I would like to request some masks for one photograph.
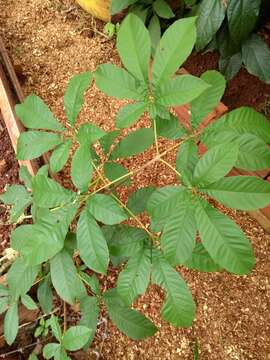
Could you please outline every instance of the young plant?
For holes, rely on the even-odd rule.
[[[165,20],[172,19],[175,15],[168,1],[164,0],[154,0],[156,1],[148,0],[112,0],[110,10],[112,15],[116,14],[128,7],[129,7],[129,13],[132,13],[138,16],[147,26],[151,37],[152,45],[152,54],[154,54],[159,41],[161,37],[161,20]]]
[[[94,74],[86,73],[74,76],[67,87],[64,102],[67,119],[66,127],[60,124],[40,98],[32,95],[16,108],[17,115],[29,130],[21,135],[18,141],[17,159],[33,159],[52,149],[49,166],[52,173],[60,171],[69,160],[71,146],[75,151],[71,163],[71,178],[76,190],[67,189],[48,176],[48,168],[44,167],[32,178],[23,167],[20,176],[26,186],[10,186],[0,199],[12,207],[12,221],[23,223],[11,233],[11,247],[20,253],[7,274],[8,287],[0,287],[1,311],[5,312],[5,338],[10,345],[18,332],[18,304],[27,294],[34,283],[38,285],[37,295],[39,306],[45,315],[52,311],[54,293],[68,304],[80,303],[81,319],[77,327],[62,332],[54,316],[50,326],[58,343],[45,345],[44,358],[67,359],[66,350],[72,351],[91,343],[97,327],[100,310],[105,308],[112,322],[125,334],[136,341],[154,335],[157,329],[151,321],[131,306],[138,296],[144,294],[149,284],[157,284],[165,290],[166,297],[162,310],[162,318],[176,326],[191,327],[195,314],[195,304],[186,282],[174,267],[180,265],[201,271],[228,271],[238,275],[248,274],[255,264],[252,247],[242,230],[229,218],[209,203],[210,197],[232,209],[253,210],[270,204],[270,183],[252,176],[226,176],[233,167],[248,170],[261,170],[270,166],[270,125],[264,116],[249,108],[240,108],[225,115],[212,124],[203,129],[202,121],[218,104],[224,92],[225,80],[217,71],[206,72],[199,78],[189,75],[174,75],[192,50],[196,40],[195,17],[176,21],[164,34],[157,48],[149,75],[151,47],[150,36],[142,21],[132,13],[126,17],[118,32],[117,45],[124,68],[109,64],[99,65]],[[83,103],[83,93],[91,86],[93,75],[99,89],[112,96],[133,101],[121,108],[116,118],[116,129],[107,133],[90,122],[77,126],[76,120]],[[176,175],[176,184],[162,187],[140,187],[130,195],[126,204],[118,197],[117,186],[128,186],[133,176],[143,171],[155,163],[162,163]],[[118,163],[118,159],[128,158],[148,150],[153,144],[155,153],[152,159],[130,171]],[[112,266],[125,265],[118,278],[116,287],[105,291],[94,273],[108,275]],[[183,127],[170,109],[188,103],[191,107],[190,128]],[[150,115],[151,127],[132,130],[125,137],[121,130],[134,125],[145,111]],[[166,155],[177,150],[176,164],[166,162]],[[151,227],[146,226],[139,217],[145,211],[151,219]],[[209,150],[201,157],[198,152],[198,142],[206,144]],[[159,138],[167,138],[174,141],[173,145],[161,145]],[[97,142],[99,146],[100,159],[95,151]]]

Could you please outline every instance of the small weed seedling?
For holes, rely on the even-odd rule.
[[[39,307],[44,314],[53,312],[53,296],[57,295],[64,302],[70,304],[79,303],[81,315],[79,324],[66,330],[66,321],[62,330],[59,322],[54,316],[49,320],[49,326],[56,341],[45,346],[43,352],[45,359],[69,359],[67,351],[74,351],[91,343],[95,333],[101,308],[106,310],[113,323],[130,338],[137,340],[154,335],[158,328],[141,313],[131,307],[138,296],[145,293],[149,283],[156,284],[164,289],[166,296],[161,312],[163,319],[178,327],[191,327],[195,314],[195,304],[187,284],[174,267],[180,265],[201,271],[227,271],[239,275],[249,274],[254,264],[254,256],[250,242],[240,228],[229,218],[210,204],[207,199],[212,198],[228,207],[247,211],[264,207],[270,203],[270,184],[253,176],[226,176],[233,167],[255,171],[270,167],[270,125],[266,118],[252,109],[244,107],[228,113],[206,128],[201,127],[202,121],[219,103],[225,88],[225,79],[217,71],[208,71],[199,78],[189,75],[174,75],[191,52],[196,40],[195,17],[177,21],[165,32],[157,48],[149,76],[151,41],[147,29],[137,16],[131,14],[126,17],[118,32],[117,47],[125,69],[111,64],[99,65],[95,72],[76,75],[70,80],[64,98],[67,126],[62,125],[39,97],[32,95],[15,108],[17,115],[29,130],[21,134],[18,141],[17,158],[21,160],[34,159],[51,150],[49,166],[52,173],[61,171],[70,158],[71,148],[76,149],[71,161],[71,179],[77,190],[67,189],[48,176],[48,166],[42,167],[33,178],[23,166],[19,175],[25,185],[10,186],[0,199],[11,207],[11,222],[19,224],[11,235],[11,247],[20,254],[7,273],[7,287],[0,286],[0,308],[5,314],[4,330],[7,343],[12,345],[18,332],[18,305],[21,301],[29,310]],[[90,86],[94,77],[98,88],[109,96],[133,101],[121,108],[116,117],[116,129],[108,133],[90,122],[76,126],[76,120],[82,106],[84,93]],[[176,174],[176,184],[162,187],[140,187],[130,195],[125,203],[118,197],[117,186],[128,186],[134,175],[142,172],[153,164],[160,162]],[[133,157],[153,146],[155,152],[152,159],[131,171],[119,164],[118,159]],[[112,266],[124,265],[114,288],[103,291],[95,272],[107,276]],[[191,127],[188,131],[169,110],[173,106],[179,106],[189,103],[191,108]],[[151,127],[132,130],[125,137],[122,130],[133,126],[146,111],[150,115]],[[139,219],[142,212],[147,212],[151,222],[150,228]],[[33,284],[37,287],[37,305],[28,294]],[[208,151],[202,156],[198,155],[198,141],[207,145]],[[167,162],[165,156],[177,150],[176,164]],[[163,149],[159,138],[168,138],[175,143]],[[48,324],[42,322],[37,329],[38,335],[47,332]],[[95,151],[97,142],[101,153]],[[93,272],[92,277],[87,273],[89,269]]]

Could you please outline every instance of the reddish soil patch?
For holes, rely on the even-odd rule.
[[[270,98],[270,85],[264,83],[254,76],[248,73],[243,67],[236,76],[232,80],[228,82],[224,96],[222,100],[225,105],[230,109],[233,109],[242,106],[250,106],[260,111],[265,104]],[[218,70],[218,53],[208,52],[204,54],[195,54],[189,57],[189,59],[185,62],[184,66],[191,74],[199,76],[206,70],[214,69]],[[270,47],[270,30],[266,28],[263,31],[263,37]]]

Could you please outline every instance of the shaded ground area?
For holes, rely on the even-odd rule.
[[[193,327],[188,329],[177,329],[160,320],[160,310],[164,299],[162,291],[152,285],[145,296],[141,298],[135,306],[152,319],[160,329],[156,336],[141,342],[134,342],[123,335],[109,322],[106,330],[104,324],[100,325],[97,335],[87,357],[82,355],[82,359],[96,359],[98,353],[102,359],[111,360],[125,359],[129,360],[164,359],[193,359],[193,348],[197,339],[199,343],[200,359],[213,360],[255,359],[259,360],[270,359],[269,326],[270,287],[269,280],[270,271],[269,260],[269,236],[246,214],[224,209],[242,228],[253,243],[257,264],[250,276],[239,277],[225,273],[205,274],[178,268],[191,288],[197,305],[197,316]],[[0,0],[0,30],[16,66],[25,94],[36,93],[44,99],[59,118],[64,122],[63,95],[68,80],[74,73],[95,69],[98,64],[106,62],[120,63],[114,43],[99,34],[102,29],[102,24],[93,21],[73,4],[73,0]],[[241,105],[251,105],[260,110],[270,93],[269,87],[243,71],[231,82],[223,100],[231,108]],[[123,103],[105,96],[94,87],[86,95],[86,103],[80,117],[79,122],[92,121],[106,130],[114,128],[114,116]],[[150,184],[161,185],[173,183],[176,179],[161,164],[133,178],[132,192],[138,185],[143,186]],[[192,74],[198,74],[217,65],[216,55],[211,54],[191,56],[185,66]],[[124,160],[124,165],[132,170],[139,163],[149,160],[152,156],[154,149],[149,150],[135,159]],[[14,175],[8,177],[8,181],[16,182],[17,165],[13,162]],[[115,273],[112,272],[105,285],[110,286],[114,283]],[[125,200],[129,192],[121,188],[120,195]],[[142,118],[136,127],[147,124],[148,118]],[[1,153],[0,160],[9,159],[7,155]],[[147,224],[147,218],[141,219]],[[175,157],[172,153],[170,161]],[[166,147],[167,143],[161,145]]]

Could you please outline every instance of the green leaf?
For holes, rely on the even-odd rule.
[[[78,248],[82,259],[87,266],[97,272],[105,274],[106,273],[109,261],[109,253],[106,241],[100,228],[96,222],[88,212],[86,209],[82,211],[77,227],[77,236]]]
[[[58,295],[65,301],[70,304],[74,304],[75,300],[80,298],[86,294],[86,291],[83,284],[79,278],[76,268],[71,257],[66,250],[63,250],[60,252],[50,260],[50,264],[51,276],[52,283]]]
[[[62,343],[65,349],[69,351],[74,351],[78,350],[84,346],[86,344],[90,337],[91,330],[88,328],[84,326],[73,326],[67,330],[63,336]]]
[[[188,268],[203,272],[213,272],[220,271],[222,268],[217,264],[213,261],[209,254],[201,243],[196,243],[195,247],[189,259],[185,261],[184,266],[188,267]]]
[[[53,148],[58,145],[62,142],[60,135],[52,133],[37,131],[28,131],[22,133],[19,138],[17,144],[17,160],[31,160],[40,156]]]
[[[201,79],[211,86],[198,97],[191,102],[191,110],[190,121],[193,129],[194,128],[198,127],[205,118],[219,103],[223,95],[225,90],[226,82],[223,76],[219,72],[212,70],[202,73]]]
[[[51,112],[47,106],[42,99],[35,95],[31,95],[26,98],[22,104],[17,104],[15,107],[16,114],[26,128],[52,130],[61,131],[66,130],[58,121]]]
[[[32,199],[31,194],[27,191],[25,187],[21,185],[9,185],[7,188],[6,192],[0,195],[0,201],[7,205],[12,205],[12,208],[10,214],[10,218],[11,222],[16,222],[24,212],[25,209],[32,203]]]
[[[64,101],[65,110],[69,123],[73,126],[82,108],[83,102],[84,93],[91,84],[93,77],[92,72],[87,72],[79,74],[72,77],[65,92]]]
[[[189,186],[192,184],[193,174],[195,167],[199,160],[198,153],[198,149],[196,143],[191,139],[187,140],[187,141],[180,145],[179,149],[177,153],[176,163],[176,167],[177,171],[181,174],[183,181],[184,184]]]
[[[19,322],[18,315],[18,305],[17,303],[13,303],[9,308],[5,315],[4,322],[4,334],[6,342],[10,345],[13,343],[17,335],[18,331]]]
[[[178,186],[165,186],[153,192],[149,199],[147,203],[147,210],[150,216],[157,221],[158,220],[163,219],[173,214],[178,205],[182,202],[186,194],[184,187]]]
[[[269,84],[270,82],[270,50],[267,45],[262,38],[258,35],[252,34],[250,38],[245,41],[242,46],[242,53],[243,61],[249,73],[259,77],[260,80]]]
[[[197,50],[201,50],[205,48],[210,42],[220,27],[225,17],[226,9],[225,5],[222,1],[218,0],[203,0],[200,4],[198,9],[197,32],[198,35],[196,45]]]
[[[214,182],[215,182],[223,177],[232,169],[235,164],[237,160],[238,154],[238,146],[231,143],[232,144],[221,144],[214,147],[207,151],[195,166],[193,178],[193,184],[200,186],[205,186]]]
[[[232,208],[243,210],[253,210],[265,207],[270,204],[270,183],[254,176],[234,176],[221,179],[213,184],[207,186],[207,188],[201,189],[199,190],[204,192],[210,196],[214,198],[226,206]]]
[[[43,176],[48,177],[49,175],[49,166],[50,165],[46,164],[42,166],[38,169],[38,170],[36,174],[36,176],[42,175]]]
[[[143,230],[139,228],[133,227],[126,225],[120,225],[115,227],[107,226],[103,227],[103,232],[108,244],[111,255],[117,257],[127,257],[134,256],[134,254],[140,251],[143,247],[145,242],[147,241],[148,237],[147,233]]]
[[[12,248],[20,252],[25,262],[29,265],[37,265],[51,258],[59,252],[63,248],[65,239],[71,222],[76,214],[78,206],[73,204],[68,207],[61,208],[42,216],[35,225],[24,225],[19,227],[14,231],[12,233],[11,240],[12,240],[11,244]]]
[[[148,128],[139,129],[134,131],[130,133],[117,144],[112,152],[111,157],[112,159],[123,158],[133,156],[143,152],[149,148],[154,142],[154,133],[152,129]]]
[[[104,165],[104,173],[107,179],[111,180],[109,181],[114,181],[118,179],[127,175],[128,174],[128,170],[123,166],[117,163],[111,162],[106,162]],[[130,185],[131,182],[128,176],[125,179],[125,181],[121,180],[119,180],[118,184],[123,182],[123,185]]]
[[[86,297],[82,298],[80,302],[81,319],[79,325],[85,326],[89,328],[91,332],[90,337],[88,341],[89,346],[95,335],[96,330],[98,321],[99,313],[99,306],[97,298],[93,296],[92,297],[86,296]]]
[[[112,64],[103,64],[98,66],[95,73],[96,83],[97,87],[107,95],[121,99],[127,99],[140,100],[142,91],[138,85],[138,81],[130,74],[124,69],[118,67]]]
[[[105,155],[109,152],[112,145],[117,137],[120,133],[120,130],[115,130],[108,133],[103,137],[100,139],[100,143],[102,148]]]
[[[90,287],[91,291],[97,295],[100,295],[100,286],[99,281],[96,275],[94,274],[91,276],[90,277],[87,273],[81,272],[80,271],[80,276],[86,284]]]
[[[149,34],[145,26],[141,20],[134,14],[130,13],[125,19],[121,25],[118,33],[117,40],[117,46],[120,57],[124,65],[131,74],[135,77],[143,82],[148,83],[148,69],[150,60],[151,50],[151,42]]]
[[[137,2],[137,0],[111,0],[110,12],[112,16],[118,13],[129,6],[129,5],[133,4]]]
[[[189,75],[181,75],[171,79],[162,82],[155,93],[156,101],[160,104],[164,106],[179,106],[190,102],[202,94],[206,89],[210,87],[208,84],[199,78]]]
[[[231,37],[235,43],[240,44],[246,39],[255,27],[259,13],[261,4],[261,0],[255,0],[251,1],[245,0],[232,0],[228,3],[227,12],[228,24]]]
[[[38,309],[38,307],[34,301],[29,295],[26,294],[21,296],[21,300],[24,306],[29,310],[34,310]]]
[[[131,210],[133,214],[137,215],[145,211],[146,209],[147,203],[149,199],[152,194],[156,189],[154,187],[151,186],[147,187],[141,188],[134,192],[130,195],[128,200],[127,207]]]
[[[259,139],[254,136],[250,135],[244,135],[239,138],[239,155],[238,160],[236,164],[236,167],[246,170],[256,171],[265,169],[269,168],[270,164],[270,151],[269,146]]]
[[[78,130],[77,137],[78,140],[81,145],[89,145],[93,144],[99,140],[106,135],[106,132],[97,126],[93,124],[89,123],[85,123],[80,126]]]
[[[155,15],[154,14],[151,18],[151,19],[149,22],[148,29],[151,40],[151,52],[152,56],[154,56],[158,45],[160,41],[161,37],[161,31],[160,22],[157,16]]]
[[[27,167],[28,166],[22,165],[20,168],[19,173],[19,177],[20,179],[25,185],[28,189],[32,189],[32,176],[29,171]]]
[[[143,249],[134,256],[129,259],[124,269],[119,275],[117,283],[117,289],[118,293],[121,297],[125,304],[130,305],[135,300],[138,295],[144,294],[146,290],[150,280],[151,266],[151,255],[149,249]]]
[[[29,356],[28,360],[39,360],[36,354],[37,353],[32,352]]]
[[[12,265],[8,272],[7,281],[9,286],[10,292],[15,300],[16,300],[22,295],[26,294],[29,290],[34,282],[38,274],[40,267],[38,266],[28,266],[21,257],[18,257]]]
[[[128,104],[122,107],[119,111],[116,118],[116,127],[121,129],[123,128],[127,128],[135,124],[144,113],[146,109],[146,104],[143,102],[140,102],[132,104]]]
[[[45,359],[51,359],[59,350],[61,346],[59,343],[48,343],[50,344],[46,344],[43,349],[43,355]]]
[[[71,165],[71,176],[73,184],[82,192],[86,192],[88,189],[90,182],[92,178],[94,169],[93,170],[92,159],[91,154],[89,146],[85,143],[84,143],[77,149],[73,157]]]
[[[105,303],[110,317],[112,321],[117,327],[121,331],[130,338],[134,340],[140,340],[150,336],[153,336],[157,330],[153,323],[138,311],[131,309],[127,307],[121,302],[116,294],[115,289],[106,292],[104,296]]]
[[[193,18],[188,18],[179,20],[173,23],[165,32],[157,48],[153,64],[152,71],[153,83],[157,86],[167,79],[171,77],[178,69],[183,63],[190,54],[194,46],[196,38],[196,31],[195,22],[196,18],[192,17]]]
[[[167,3],[165,0],[155,0],[153,4],[153,8],[157,15],[162,18],[166,19],[170,19],[170,18],[174,17],[174,14],[171,8]]]
[[[102,194],[96,194],[91,196],[87,203],[87,208],[92,215],[99,221],[105,224],[112,225],[120,223],[128,218],[126,213],[121,207],[116,200],[114,200],[111,196]]]
[[[249,107],[240,107],[224,115],[213,124],[206,129],[206,134],[209,130],[209,133],[214,132],[213,136],[216,135],[215,132],[220,133],[227,131],[231,131],[236,134],[241,135],[249,134],[250,135],[254,135],[258,137],[266,143],[270,143],[270,124],[268,119],[262,114]]]
[[[201,201],[198,205],[196,211],[196,219],[197,225],[202,242],[207,251],[213,260],[228,271],[240,275],[247,274],[252,270],[254,263],[254,257],[251,245],[239,227],[229,218],[211,206],[205,201]]]
[[[8,308],[8,297],[0,297],[0,315],[4,313]]]
[[[67,139],[67,140],[58,145],[54,150],[51,156],[49,161],[50,163],[50,168],[53,173],[56,173],[62,170],[66,163],[67,163],[70,151],[72,145],[72,141],[71,139]]]
[[[60,342],[62,337],[62,333],[61,328],[60,326],[58,317],[52,314],[49,320],[49,323],[53,334],[56,339]]]
[[[191,198],[189,201],[183,202],[178,207],[174,214],[169,218],[165,225],[161,238],[161,246],[163,250],[165,258],[169,261],[170,264],[175,265],[183,264],[190,256],[195,245],[196,235],[197,230],[194,217],[194,207]]]
[[[236,54],[224,58],[220,57],[219,62],[219,68],[220,70],[224,75],[227,81],[231,80],[239,71],[241,69],[242,63],[242,54],[240,53],[236,53]]]
[[[182,137],[186,134],[186,130],[184,126],[181,125],[178,118],[172,114],[170,114],[170,119],[165,119],[158,117],[155,118],[156,124],[157,135],[163,137],[167,138],[171,140],[176,140]]]
[[[32,182],[33,188],[33,196],[35,204],[41,207],[48,208],[52,208],[65,205],[73,202],[76,198],[76,194],[69,190],[64,188],[57,182],[43,175],[38,175],[33,178]]]
[[[53,295],[51,287],[51,281],[50,274],[49,276],[48,274],[42,282],[41,281],[37,290],[37,295],[38,301],[42,309],[43,313],[47,314],[51,312],[53,304]]]
[[[167,294],[165,302],[162,308],[162,315],[163,319],[169,322],[175,326],[186,327],[190,327],[194,318],[195,314],[195,305],[191,293],[182,277],[169,264],[163,257],[160,252],[154,255],[152,277],[152,282],[160,286],[165,290]]]

